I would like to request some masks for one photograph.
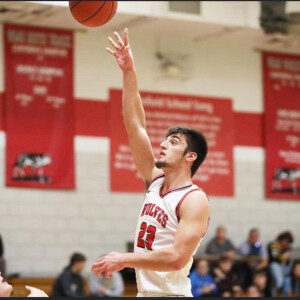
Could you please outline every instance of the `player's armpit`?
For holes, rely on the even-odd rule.
[[[196,249],[201,239],[206,232],[209,220],[210,213],[210,209],[208,200],[206,196],[203,192],[199,191],[194,191],[188,194],[182,203],[179,211],[180,219],[173,246],[176,253],[178,253],[178,259],[176,269],[180,269],[184,267]]]

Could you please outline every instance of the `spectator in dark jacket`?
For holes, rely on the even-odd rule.
[[[215,281],[217,285],[217,287],[219,291],[219,295],[222,296],[225,294],[231,295],[237,285],[237,277],[235,273],[233,272],[231,259],[225,256],[221,256],[221,257],[218,262],[218,266],[213,270],[215,277]]]
[[[282,291],[283,286],[285,278],[290,273],[291,267],[291,245],[294,240],[292,234],[288,231],[280,233],[274,242],[269,243],[268,247],[268,251],[270,266],[270,271],[275,287],[276,291],[274,291],[272,296],[278,296]]]
[[[84,282],[83,278],[80,273],[82,272],[85,266],[85,262],[86,260],[85,256],[79,253],[75,253],[71,256],[70,263],[63,271],[56,280],[53,287],[52,296],[57,297],[81,297],[85,296],[84,289]]]
[[[248,261],[242,261],[235,264],[235,270],[239,273],[239,277],[238,281],[240,285],[241,285],[245,288],[251,284],[253,279],[253,272],[266,269],[268,264],[268,255],[267,250],[264,244],[260,241],[259,232],[258,228],[252,228],[249,232],[247,240],[242,243],[238,249],[238,253],[243,256],[248,258]]]

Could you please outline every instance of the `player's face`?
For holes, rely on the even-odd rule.
[[[1,272],[0,274],[0,297],[9,297],[13,289],[13,287],[6,282],[4,282],[4,278],[1,276]]]
[[[187,142],[185,136],[181,134],[172,134],[164,141],[160,144],[161,146],[161,151],[159,155],[157,162],[156,160],[156,165],[158,168],[171,167],[180,167],[184,160],[184,154],[187,147]]]

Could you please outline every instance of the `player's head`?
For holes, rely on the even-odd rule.
[[[206,140],[203,134],[193,129],[186,128],[177,126],[169,129],[166,134],[166,140],[161,143],[162,150],[160,155],[155,165],[159,168],[165,168],[173,166],[181,166],[183,162],[187,163],[190,167],[192,177],[195,173],[204,160],[207,154],[208,148]]]
[[[79,253],[75,253],[71,256],[70,261],[70,265],[74,273],[78,273],[82,272],[85,266],[86,257],[83,254]]]
[[[11,285],[4,281],[4,278],[2,276],[0,271],[0,297],[10,297],[11,291],[12,293],[13,287]]]

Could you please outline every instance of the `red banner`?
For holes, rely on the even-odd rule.
[[[155,156],[158,157],[160,150],[160,144],[165,138],[166,130],[170,127],[179,125],[190,127],[198,130],[204,133],[207,139],[209,147],[209,153],[205,161],[193,178],[193,182],[199,185],[210,195],[229,196],[233,196],[233,162],[234,126],[231,100],[183,95],[168,94],[141,92],[142,99],[146,114],[147,126],[147,131],[150,137],[154,151]],[[122,90],[111,90],[110,93],[110,151],[111,191],[120,192],[142,192],[144,189],[144,184],[137,173],[130,150],[122,116]]]
[[[61,188],[65,189],[74,188],[74,183],[73,110],[73,33],[69,31],[14,25],[5,25],[5,93],[6,159],[6,186],[45,188]]]
[[[266,156],[266,196],[269,198],[277,198],[300,199],[300,56],[289,55],[285,54],[263,53],[263,60],[264,86],[265,110],[265,134]]]

